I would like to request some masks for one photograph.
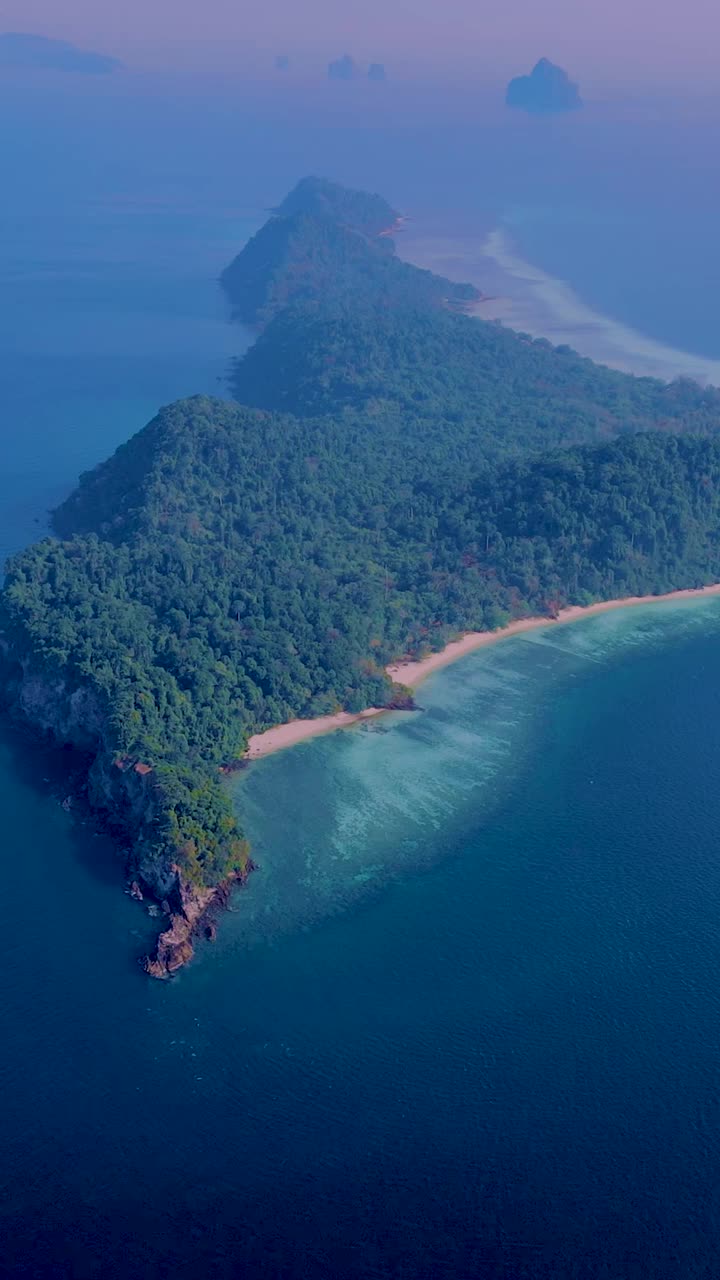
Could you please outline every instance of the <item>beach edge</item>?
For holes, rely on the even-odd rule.
[[[421,659],[401,658],[386,666],[386,672],[394,683],[401,684],[414,690],[433,673],[480,649],[494,645],[505,639],[531,631],[562,626],[611,611],[661,603],[689,601],[720,595],[720,582],[697,588],[684,588],[657,595],[621,597],[584,606],[571,605],[559,610],[556,615],[534,615],[514,620],[504,627],[489,631],[469,632],[450,642],[442,649]],[[388,713],[392,708],[371,707],[356,713],[342,711],[332,715],[290,721],[251,736],[243,760],[250,763],[304,742]]]

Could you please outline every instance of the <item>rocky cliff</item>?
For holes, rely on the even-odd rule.
[[[94,691],[59,675],[54,677],[40,671],[28,660],[13,663],[4,655],[0,669],[5,709],[11,717],[61,747],[67,744],[88,754],[89,764],[83,796],[92,812],[98,816],[125,852],[127,876],[135,899],[151,898],[165,916],[166,926],[160,933],[154,953],[141,959],[145,971],[155,978],[167,978],[184,965],[193,955],[193,937],[202,932],[214,937],[213,912],[226,904],[232,883],[244,881],[253,864],[214,887],[196,886],[184,877],[178,865],[158,853],[157,845],[149,838],[165,802],[152,767],[115,754],[106,736],[109,719],[101,700]]]

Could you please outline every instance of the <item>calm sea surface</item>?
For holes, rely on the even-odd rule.
[[[714,1277],[720,1242],[717,1172],[720,1159],[720,849],[716,814],[720,760],[720,603],[644,607],[506,641],[439,674],[422,688],[421,711],[313,742],[255,765],[234,784],[261,867],[194,964],[170,985],[147,982],[134,963],[152,935],[152,920],[120,892],[121,870],[108,843],[62,810],[63,771],[55,758],[0,733],[4,929],[0,1017],[0,1272],[39,1277],[466,1277]],[[140,426],[162,402],[192,391],[212,391],[247,336],[228,327],[213,279],[273,197],[321,156],[319,134],[297,159],[291,133],[265,130],[249,149],[253,120],[215,104],[211,149],[199,124],[169,133],[161,112],[130,106],[109,141],[79,127],[82,103],[64,103],[65,118],[52,124],[39,93],[25,104],[29,157],[4,125],[10,195],[0,220],[3,467],[0,479],[0,546],[6,555],[39,533],[48,507],[88,468]],[[231,116],[244,163],[266,149],[272,171],[251,182],[229,151]],[[370,132],[356,155],[363,183],[391,168],[390,147],[373,171]],[[72,125],[75,152],[58,147]]]

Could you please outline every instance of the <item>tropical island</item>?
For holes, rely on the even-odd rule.
[[[87,754],[86,798],[125,849],[132,892],[157,900],[168,917],[146,971],[164,977],[185,963],[209,907],[249,873],[253,862],[223,775],[244,759],[249,738],[286,721],[413,704],[396,660],[427,657],[465,633],[493,631],[532,616],[554,618],[567,607],[703,587],[720,581],[720,392],[684,380],[670,384],[611,371],[573,353],[464,314],[463,303],[477,292],[400,262],[389,234],[398,214],[382,200],[311,178],[297,187],[229,267],[221,280],[234,312],[258,326],[257,342],[232,370],[233,401],[196,397],[171,405],[91,473],[53,514],[54,533],[10,560],[0,604],[3,697],[9,713],[61,745],[69,742]]]

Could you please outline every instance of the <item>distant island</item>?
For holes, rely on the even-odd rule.
[[[373,63],[369,65],[368,74],[368,79],[375,82],[381,82],[387,79],[386,71],[384,65],[380,63]]]
[[[506,103],[509,107],[521,109],[532,114],[548,114],[575,111],[583,106],[577,85],[571,82],[566,72],[543,57],[535,66],[530,74],[517,77],[510,81],[506,95]]]
[[[568,607],[700,587],[720,581],[720,393],[686,381],[669,384],[607,370],[575,354],[462,313],[474,291],[400,262],[383,230],[398,214],[382,199],[311,177],[297,186],[222,276],[235,312],[259,325],[258,340],[232,371],[233,402],[198,396],[169,406],[81,481],[53,515],[54,533],[9,560],[0,601],[0,682],[6,711],[39,734],[84,751],[88,771],[81,798],[104,821],[125,853],[130,893],[156,902],[165,916],[156,952],[144,962],[148,974],[165,978],[191,958],[194,934],[215,929],[207,914],[252,870],[252,857],[223,775],[244,763],[249,739],[289,720],[414,705],[398,659],[424,659],[466,632],[488,632],[537,615],[553,619]]]
[[[282,72],[287,72],[290,68],[290,58],[286,55],[277,55],[274,62],[275,69]]]
[[[353,58],[350,55],[346,54],[339,59],[332,61],[328,64],[328,78],[332,80],[342,80],[347,81],[356,78],[359,74],[359,69]]]
[[[80,49],[69,43],[37,35],[18,33],[2,33],[0,37],[0,67],[24,69],[35,69],[56,70],[84,74],[108,74],[123,66],[117,59],[101,54]]]

